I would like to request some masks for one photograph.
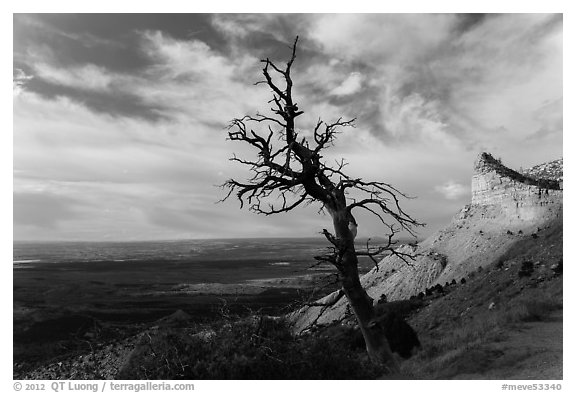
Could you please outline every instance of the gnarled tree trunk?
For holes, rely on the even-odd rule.
[[[360,281],[358,267],[358,260],[354,243],[354,237],[349,228],[350,217],[346,208],[335,211],[329,209],[333,222],[335,233],[340,242],[339,246],[341,254],[341,259],[338,266],[341,277],[342,288],[354,313],[365,342],[367,352],[372,362],[384,368],[390,373],[398,373],[398,366],[384,333],[378,325],[373,323],[375,317],[373,299],[367,294]]]

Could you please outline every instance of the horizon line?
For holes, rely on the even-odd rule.
[[[321,236],[316,237],[310,236],[298,236],[296,237],[282,236],[276,237],[233,237],[211,238],[180,238],[166,239],[128,240],[83,240],[61,239],[44,240],[34,239],[21,239],[12,241],[13,244],[20,243],[135,243],[158,242],[172,242],[195,241],[233,240],[276,240],[285,239],[298,240],[325,239]],[[383,236],[376,236],[374,237],[357,237],[354,242],[372,240],[376,241],[387,239]],[[395,241],[414,241],[418,242],[423,240],[419,238],[403,237],[398,237]]]

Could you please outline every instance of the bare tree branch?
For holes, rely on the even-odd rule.
[[[247,159],[233,156],[232,161],[249,168],[252,176],[244,181],[230,179],[221,186],[228,190],[223,200],[227,199],[234,194],[240,202],[241,209],[246,204],[251,211],[266,215],[288,212],[301,205],[316,202],[320,204],[320,211],[326,211],[331,216],[334,228],[334,234],[325,229],[321,232],[331,245],[326,254],[314,258],[320,263],[330,263],[338,269],[342,287],[336,303],[345,293],[359,323],[364,326],[362,330],[371,359],[378,362],[379,352],[386,353],[385,360],[395,369],[394,359],[381,339],[372,334],[368,326],[374,314],[372,299],[367,294],[360,283],[358,269],[358,256],[365,256],[371,259],[378,270],[377,258],[385,253],[396,255],[407,263],[413,256],[398,249],[393,238],[401,229],[414,236],[414,229],[421,225],[401,208],[400,199],[409,197],[389,184],[378,181],[367,181],[349,176],[344,170],[347,164],[343,159],[331,165],[323,160],[324,151],[332,146],[341,130],[348,127],[354,127],[355,119],[326,122],[319,118],[313,129],[304,135],[311,135],[310,140],[299,136],[294,120],[302,114],[292,96],[293,82],[291,72],[296,56],[297,36],[291,49],[291,57],[283,68],[267,58],[263,60],[262,73],[265,79],[255,83],[266,85],[272,92],[270,115],[257,113],[232,120],[228,128],[228,140],[244,143],[256,150],[256,158]],[[353,209],[363,209],[379,220],[387,232],[388,240],[386,244],[373,248],[367,241],[366,250],[356,251],[354,242],[358,225],[353,215]],[[324,303],[316,321],[329,305]]]

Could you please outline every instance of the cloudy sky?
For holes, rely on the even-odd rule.
[[[13,226],[14,240],[132,240],[271,236],[314,236],[331,221],[317,212],[319,206],[305,207],[287,214],[267,217],[240,210],[237,200],[217,203],[225,194],[217,185],[231,177],[246,178],[246,169],[227,160],[233,153],[249,158],[251,151],[226,139],[225,127],[232,118],[267,110],[271,96],[265,85],[253,85],[261,79],[261,59],[267,57],[280,62],[287,60],[294,37],[299,34],[298,56],[293,69],[295,99],[305,114],[299,117],[298,129],[309,129],[318,119],[357,118],[356,128],[346,129],[326,159],[346,158],[350,175],[388,182],[416,198],[403,204],[412,216],[428,225],[419,232],[423,237],[447,222],[470,198],[470,180],[474,158],[487,150],[515,169],[562,157],[562,62],[563,28],[562,15],[350,14],[256,14],[100,15],[16,14],[14,18],[13,159]],[[359,216],[359,236],[382,236],[382,228],[368,216]]]

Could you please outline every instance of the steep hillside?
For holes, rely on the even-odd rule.
[[[535,238],[531,236],[518,241],[493,263],[469,275],[466,283],[450,286],[443,296],[436,295],[425,299],[422,307],[409,318],[410,325],[416,330],[423,345],[423,350],[403,364],[404,373],[427,379],[562,379],[562,364],[563,251],[562,243],[563,227],[561,218],[548,223],[548,227],[541,230]]]
[[[501,257],[516,243],[533,237],[551,221],[562,217],[562,173],[555,164],[555,179],[546,178],[542,179],[523,174],[506,167],[487,153],[481,153],[475,163],[472,181],[472,197],[471,204],[464,206],[451,223],[416,246],[402,246],[404,251],[414,255],[414,260],[409,267],[405,262],[394,256],[385,257],[378,266],[362,277],[361,281],[371,297],[378,300],[383,294],[390,300],[407,299],[437,284],[443,285],[454,280],[458,281]],[[349,312],[347,302],[345,297],[331,308],[305,307],[289,315],[295,331],[300,332],[315,324],[320,325],[343,319]],[[542,172],[541,168],[552,167],[544,164],[524,172],[531,175]]]

